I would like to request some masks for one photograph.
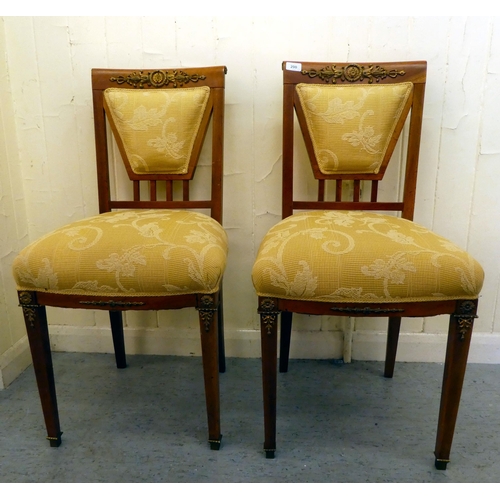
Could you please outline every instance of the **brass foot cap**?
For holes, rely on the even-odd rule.
[[[51,447],[59,447],[62,441],[61,438],[62,433],[61,431],[57,437],[46,436],[48,437],[46,438],[49,442]]]
[[[435,461],[435,465],[436,469],[441,470],[446,470],[449,460],[437,459]]]
[[[222,436],[217,440],[209,440],[210,449],[213,450],[219,450],[221,445],[221,440]]]

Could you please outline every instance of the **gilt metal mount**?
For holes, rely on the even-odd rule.
[[[36,313],[33,307],[35,306],[23,306],[23,312],[26,319],[30,324],[33,327],[35,325],[36,319]]]
[[[335,84],[337,80],[351,82],[362,81],[367,78],[368,83],[378,82],[388,77],[394,78],[405,75],[405,71],[393,69],[389,70],[377,65],[375,66],[371,65],[367,67],[356,64],[350,64],[337,69],[335,65],[327,66],[319,70],[312,69],[308,70],[302,70],[302,74],[307,75],[311,78],[319,78],[325,82]]]
[[[20,306],[36,307],[39,305],[35,304],[34,305],[33,294],[30,292],[26,291],[22,291],[18,293],[19,298]]]
[[[213,297],[209,295],[203,295],[200,299],[200,303],[197,307],[198,311],[199,311],[200,319],[204,326],[205,332],[208,333],[210,329],[213,319],[214,313],[218,310]]]
[[[23,313],[26,319],[32,327],[35,325],[37,314],[36,309],[43,306],[37,304],[32,293],[27,291],[23,291],[18,293],[20,305],[23,309]]]
[[[165,87],[171,85],[175,88],[191,82],[197,82],[206,79],[205,75],[192,74],[191,75],[181,70],[166,71],[156,70],[155,71],[144,73],[142,71],[138,72],[137,71],[127,76],[110,77],[110,80],[116,82],[121,85],[123,84],[127,84],[133,87],[142,89],[145,86],[159,88]]]
[[[259,306],[258,313],[260,314],[261,318],[263,324],[267,334],[271,335],[279,313],[274,300],[270,298],[265,298],[260,301]]]
[[[467,333],[471,330],[473,325],[474,319],[478,317],[476,314],[476,304],[472,301],[464,301],[460,306],[458,313],[453,316],[457,319],[458,327],[458,332],[460,336],[460,340],[464,340]]]

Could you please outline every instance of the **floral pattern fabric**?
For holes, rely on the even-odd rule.
[[[15,279],[20,290],[47,291],[66,294],[111,295],[177,295],[195,293],[213,293],[218,290],[226,264],[227,248],[227,236],[220,224],[204,214],[180,210],[126,210],[106,213],[70,224],[42,237],[25,248],[16,258],[13,265]]]
[[[103,91],[108,117],[116,129],[132,171],[137,174],[152,173],[185,174],[188,170],[188,165],[194,143],[208,100],[211,88],[203,86],[194,88],[162,89],[126,89],[110,88]]]
[[[356,211],[317,211],[296,214],[284,219],[270,230],[262,242],[253,268],[252,279],[258,295],[282,298],[330,302],[372,302],[376,303],[432,301],[451,299],[477,298],[482,286],[484,273],[480,265],[466,252],[447,240],[411,221],[395,217]]]
[[[411,94],[413,87],[412,83],[401,83],[399,84],[371,85],[342,85],[298,84],[296,88],[312,142],[318,167],[323,174],[378,173],[398,121],[402,116],[403,109]]]

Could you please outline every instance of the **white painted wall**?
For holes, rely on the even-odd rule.
[[[280,219],[282,60],[350,61],[428,60],[428,76],[415,221],[435,230],[469,250],[483,264],[486,274],[470,361],[500,363],[500,315],[498,311],[500,228],[500,203],[498,175],[500,164],[500,94],[500,18],[456,17],[56,17],[4,17],[0,24],[0,44],[6,57],[0,61],[1,134],[0,139],[1,180],[0,217],[2,222],[0,278],[4,283],[1,301],[0,361],[23,338],[10,275],[11,256],[26,243],[63,224],[97,213],[97,202],[90,83],[91,67],[147,68],[227,65],[224,223],[230,238],[230,254],[225,280],[225,317],[227,352],[229,356],[259,356],[257,303],[250,277],[254,255],[265,232]],[[126,314],[128,352],[200,354],[196,316],[188,311]],[[111,351],[111,344],[105,312],[48,310],[54,349],[68,350]],[[294,325],[305,333],[295,337],[291,355],[303,357],[341,356],[344,319],[299,316]],[[442,361],[447,317],[403,321],[400,359]],[[354,359],[381,359],[383,347],[384,320],[360,319],[354,322],[353,353]]]
[[[4,23],[0,21],[0,186],[0,389],[6,386],[23,370],[29,365],[30,361],[22,314],[17,304],[17,296],[11,270],[12,262],[15,256],[28,242],[27,222],[18,148],[17,133],[15,125],[13,103],[5,45]]]

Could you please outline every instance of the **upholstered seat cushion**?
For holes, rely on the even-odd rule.
[[[214,219],[199,213],[177,210],[127,210],[103,214],[72,223],[37,240],[24,249],[16,258],[13,265],[15,279],[20,290],[33,290],[67,294],[110,295],[176,295],[192,293],[212,293],[218,290],[226,264],[227,248],[227,237],[223,228]]]
[[[467,253],[449,241],[413,222],[395,217],[364,212],[344,211],[318,211],[295,214],[285,219],[273,227],[262,241],[254,266],[252,276],[257,295],[261,296],[329,302],[405,302],[434,301],[446,299],[476,298],[481,290],[484,274],[480,265]]]

